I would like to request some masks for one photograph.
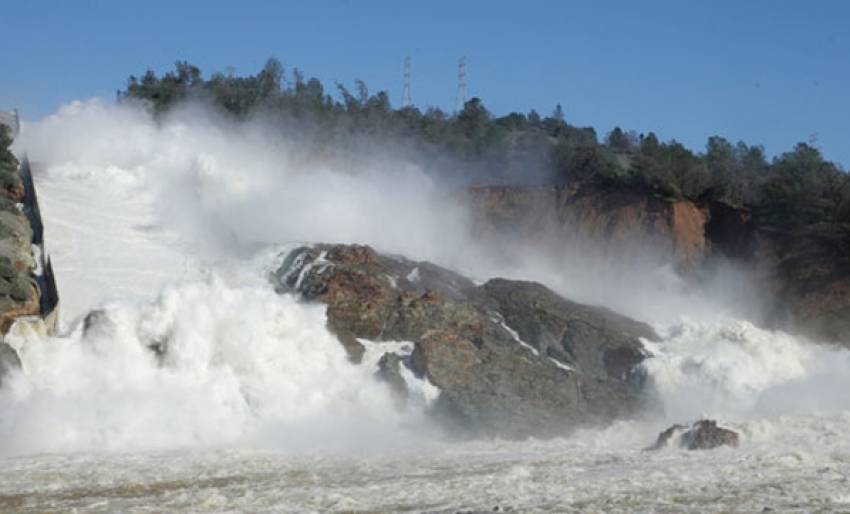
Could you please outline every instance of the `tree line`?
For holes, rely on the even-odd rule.
[[[719,136],[709,137],[704,152],[694,152],[675,140],[663,142],[653,133],[639,134],[616,127],[601,139],[591,127],[577,127],[567,122],[560,104],[546,117],[535,111],[494,116],[479,98],[471,98],[458,113],[447,113],[433,106],[423,110],[413,106],[393,108],[386,90],[372,94],[363,81],[355,81],[353,91],[338,83],[334,95],[316,78],[307,79],[297,68],[288,79],[279,60],[269,59],[257,74],[245,76],[216,73],[205,80],[199,68],[185,61],[177,62],[174,70],[159,76],[149,69],[142,77],[130,76],[126,89],[117,93],[120,101],[142,101],[159,117],[181,102],[192,99],[207,101],[227,116],[242,120],[257,116],[278,122],[283,127],[298,126],[296,136],[316,147],[353,151],[372,143],[390,140],[427,169],[456,169],[460,180],[489,183],[578,183],[638,189],[670,200],[687,199],[699,202],[714,201],[751,209],[762,223],[790,228],[829,224],[850,234],[850,176],[838,165],[825,159],[817,147],[804,142],[769,161],[762,147],[732,142]]]

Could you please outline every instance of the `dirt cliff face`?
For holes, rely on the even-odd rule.
[[[499,234],[522,238],[532,242],[556,239],[566,241],[577,239],[591,241],[604,247],[629,245],[649,248],[660,257],[670,259],[680,270],[690,270],[700,265],[710,251],[710,245],[705,237],[705,226],[709,219],[707,211],[688,201],[669,202],[653,196],[622,189],[607,189],[596,187],[557,186],[498,186],[471,188],[469,195],[476,234],[483,237]]]
[[[677,201],[671,205],[672,209],[672,214],[670,218],[670,228],[673,241],[674,255],[674,260],[681,266],[688,269],[693,269],[700,265],[709,254],[710,244],[705,235],[705,228],[707,221],[707,216],[704,210],[697,207],[694,203],[687,201]]]
[[[470,189],[469,200],[470,198],[476,236],[486,236],[497,233],[517,237],[535,239],[546,237],[547,232],[558,230],[560,224],[557,206],[567,202],[575,194],[571,189],[548,186],[518,187],[503,186],[491,186]]]

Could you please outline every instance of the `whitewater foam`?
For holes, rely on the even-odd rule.
[[[729,320],[725,322],[708,322],[690,321],[658,328],[663,337],[660,343],[644,342],[653,356],[644,363],[670,419],[684,421],[709,416],[738,419],[762,415],[778,415],[788,413],[850,409],[850,398],[843,394],[850,382],[850,351],[819,345],[782,332],[761,329],[746,321]]]
[[[412,421],[395,412],[386,386],[374,379],[372,369],[351,364],[338,341],[325,328],[324,307],[300,303],[290,296],[277,295],[269,288],[231,286],[213,274],[208,280],[167,287],[153,303],[143,306],[111,305],[85,330],[80,326],[69,336],[19,345],[24,371],[12,377],[0,392],[0,450],[3,454],[58,451],[159,449],[206,445],[263,443],[290,450],[344,448],[355,440],[357,447],[404,437],[399,424]]]

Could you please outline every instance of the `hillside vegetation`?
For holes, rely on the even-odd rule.
[[[210,103],[226,115],[240,120],[258,117],[276,124],[290,136],[318,151],[368,152],[375,144],[393,141],[391,146],[430,170],[453,170],[456,180],[469,183],[556,184],[579,182],[642,190],[669,200],[689,199],[699,203],[715,201],[752,210],[759,224],[790,230],[808,229],[830,234],[830,239],[846,239],[850,231],[850,176],[836,164],[825,159],[814,145],[803,143],[769,161],[762,147],[731,142],[719,136],[709,137],[704,152],[696,153],[674,140],[663,142],[654,133],[638,134],[616,127],[601,140],[593,128],[574,126],[567,122],[559,104],[549,116],[542,116],[535,111],[494,116],[479,98],[470,99],[459,113],[449,114],[433,107],[422,111],[415,107],[393,108],[385,90],[371,95],[363,81],[356,81],[353,92],[338,83],[333,96],[317,78],[306,79],[297,69],[287,78],[279,61],[271,58],[257,74],[245,76],[217,73],[205,80],[199,68],[187,62],[177,62],[175,70],[159,76],[152,71],[129,79],[126,89],[117,94],[122,101],[143,101],[159,117],[184,100],[199,99]]]

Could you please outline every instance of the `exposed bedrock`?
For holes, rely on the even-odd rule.
[[[306,300],[327,304],[328,329],[335,333],[353,361],[360,361],[364,348],[357,340],[413,342],[415,347],[410,359],[383,358],[379,375],[386,377],[398,394],[405,394],[396,369],[408,365],[416,376],[425,377],[442,391],[433,412],[453,426],[478,433],[512,437],[556,435],[583,425],[598,424],[634,415],[649,402],[638,365],[646,356],[640,338],[657,338],[650,327],[601,308],[566,301],[538,283],[494,279],[480,286],[458,274],[435,265],[376,253],[371,247],[355,245],[319,245],[292,250],[271,279],[279,292],[297,292]]]
[[[43,227],[29,162],[25,159],[20,163],[10,150],[11,139],[9,129],[0,122],[0,344],[3,344],[0,366],[0,374],[14,365],[8,363],[19,362],[17,356],[10,357],[16,351],[4,343],[9,333],[23,334],[32,333],[44,335],[50,334],[55,330],[58,318],[58,299],[50,261],[45,259],[43,239]]]

